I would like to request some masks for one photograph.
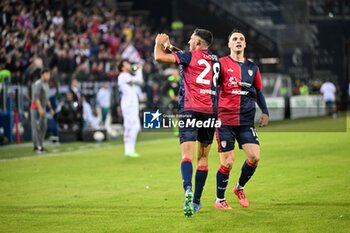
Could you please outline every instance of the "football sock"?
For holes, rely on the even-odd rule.
[[[250,179],[253,175],[256,169],[257,165],[257,163],[252,164],[254,163],[249,162],[249,160],[246,160],[243,165],[241,169],[241,173],[238,184],[240,185],[236,187],[239,189],[239,187],[244,187],[245,185]]]
[[[236,187],[238,190],[244,189],[244,186],[242,186],[238,183],[237,182]]]
[[[217,186],[217,198],[220,199],[224,199],[225,193],[229,178],[230,170],[231,172],[231,167],[226,167],[222,165],[221,165],[218,171],[216,176]]]
[[[225,198],[216,198],[216,202],[220,202],[225,201]]]
[[[183,185],[185,191],[192,188],[192,172],[193,174],[192,161],[189,159],[183,159],[181,162],[181,170]]]
[[[207,178],[208,172],[208,166],[198,166],[196,171],[195,180],[195,190],[193,203],[200,204],[200,200],[204,187]]]

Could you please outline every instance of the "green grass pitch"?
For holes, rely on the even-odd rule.
[[[8,146],[0,147],[0,233],[12,233],[43,232],[47,233],[66,232],[121,232],[189,232],[318,232],[350,232],[350,137],[349,128],[350,118],[347,118],[347,132],[276,132],[260,131],[259,136],[261,144],[262,158],[256,173],[246,187],[246,193],[252,205],[246,209],[241,208],[232,191],[232,187],[236,183],[244,157],[242,151],[237,151],[237,158],[231,174],[226,197],[233,209],[229,211],[220,211],[213,208],[215,197],[215,177],[219,162],[215,142],[210,154],[209,174],[202,199],[203,209],[191,218],[185,218],[182,213],[183,197],[180,172],[180,152],[177,138],[162,134],[163,139],[141,140],[136,147],[142,156],[136,159],[123,157],[123,143],[115,141],[100,144],[90,143],[75,143],[49,147],[51,152],[46,155],[33,155],[30,146]],[[295,127],[303,127],[302,121],[288,121],[286,131]],[[313,124],[322,126],[327,119],[312,120]],[[283,124],[270,125],[272,129],[276,126],[276,131],[283,131]],[[143,133],[142,138],[152,138],[152,134]],[[330,120],[331,124],[336,121]]]

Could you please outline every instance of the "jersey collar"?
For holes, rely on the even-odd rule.
[[[244,61],[242,62],[240,62],[236,60],[229,55],[228,54],[229,59],[233,61],[241,64],[245,63],[247,59],[244,57]]]

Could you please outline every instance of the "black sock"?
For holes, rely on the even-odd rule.
[[[250,179],[253,175],[256,169],[257,165],[257,163],[253,164],[246,160],[243,165],[241,169],[241,173],[238,184],[242,187],[246,186],[245,185]]]
[[[193,171],[192,164],[191,160],[187,159],[183,159],[181,163],[181,170],[183,185],[185,192],[188,189],[192,189],[192,175]]]
[[[208,166],[198,166],[196,171],[195,182],[195,190],[193,202],[197,204],[200,204],[200,200],[204,187],[207,178],[208,172]]]
[[[231,169],[230,167],[226,167],[222,165],[221,165],[217,173],[216,179],[217,181],[217,198],[224,199],[225,195],[226,188],[228,183],[230,171]]]

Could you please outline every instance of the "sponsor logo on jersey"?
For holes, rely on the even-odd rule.
[[[247,87],[251,87],[252,84],[245,82],[238,81],[238,80],[235,76],[231,76],[229,79],[228,87],[229,85],[229,87],[233,86],[234,87],[238,87],[238,85],[240,86]]]
[[[205,89],[200,89],[200,94],[208,94],[216,96],[214,95],[216,95],[216,91],[215,90]]]
[[[234,72],[234,70],[230,68],[226,71],[229,72]]]
[[[241,95],[246,95],[250,92],[246,91],[236,90],[232,90],[232,94]]]

